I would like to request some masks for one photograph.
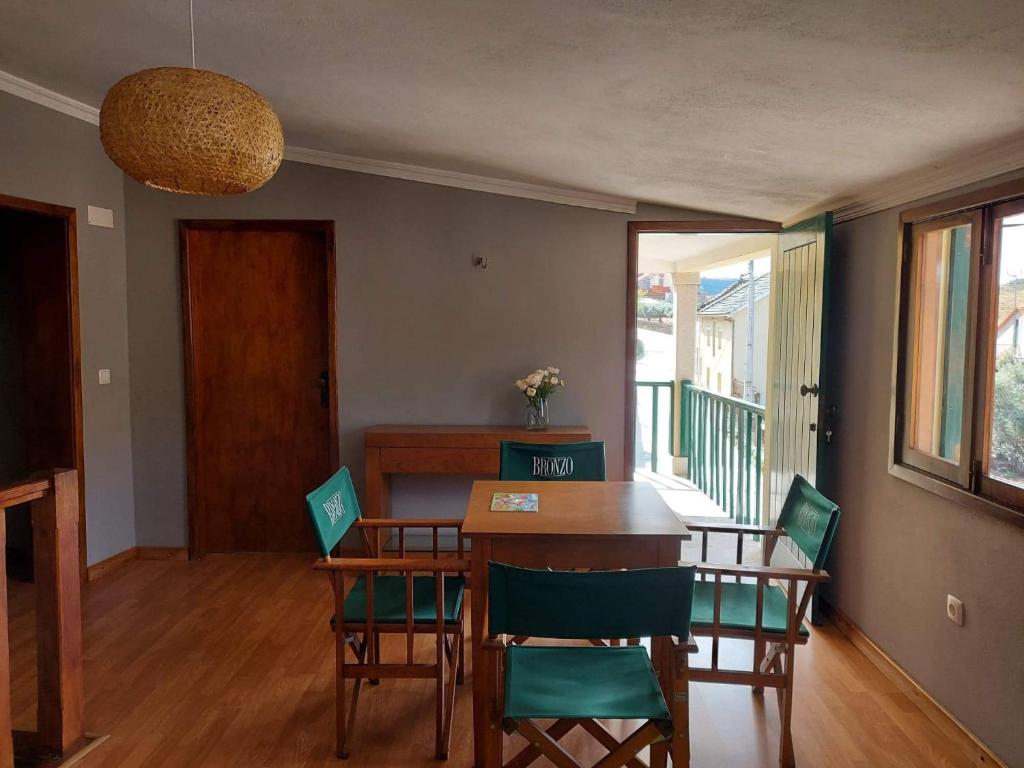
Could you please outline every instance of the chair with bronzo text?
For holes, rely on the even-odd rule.
[[[700,579],[695,583],[691,627],[694,638],[711,637],[710,667],[691,666],[690,681],[750,685],[758,694],[766,687],[776,688],[780,713],[780,767],[785,768],[795,765],[791,730],[793,703],[794,655],[796,646],[806,644],[810,634],[803,622],[816,586],[831,579],[823,567],[839,522],[840,510],[801,476],[795,476],[775,527],[723,523],[707,524],[686,522],[689,532],[702,534],[702,562],[697,568]],[[719,668],[719,644],[723,638],[753,641],[753,664],[750,671]],[[735,565],[707,564],[708,538],[710,533],[737,536]],[[809,567],[805,568],[771,566],[780,543],[801,553]],[[741,558],[744,535],[762,536],[761,565],[744,565]]]
[[[606,477],[605,443],[598,441],[547,444],[500,441],[499,480],[538,481],[604,481]]]
[[[499,480],[508,481],[606,481],[605,442],[591,441],[550,444],[501,441],[500,448]],[[510,641],[520,645],[530,639],[525,636],[516,636]],[[593,644],[604,644],[596,639]]]
[[[333,589],[335,612],[331,620],[336,642],[337,756],[348,757],[346,742],[354,724],[362,680],[368,679],[373,685],[382,678],[425,678],[435,680],[435,750],[437,758],[447,758],[451,733],[456,683],[463,682],[465,573],[470,561],[463,559],[462,521],[457,519],[381,520],[362,519],[349,471],[344,467],[306,498],[307,507],[323,557],[314,567],[327,573]],[[428,529],[432,530],[432,552],[407,556],[406,533],[408,529]],[[405,634],[404,658],[397,662],[384,662],[380,635]],[[358,531],[366,557],[335,557],[331,555],[349,530]],[[414,641],[417,634],[434,634],[437,643],[430,663],[417,662],[414,657]],[[438,544],[440,529],[455,529],[458,541],[457,558],[439,557]],[[381,557],[381,532],[398,531],[398,557]],[[354,680],[350,708],[346,717],[346,680]],[[345,659],[350,649],[354,660]]]
[[[689,567],[584,572],[536,570],[490,562],[488,576],[489,609],[483,646],[489,693],[488,710],[490,734],[519,732],[530,743],[503,767],[524,768],[542,755],[561,768],[581,768],[558,742],[579,725],[610,752],[597,764],[603,768],[644,766],[637,753],[652,745],[652,764],[664,766],[669,751],[676,768],[689,764],[687,654],[696,649],[688,630],[695,568]],[[517,645],[507,643],[505,637],[520,634],[555,640],[589,640],[610,637],[671,637],[671,661],[662,665],[660,682],[645,646]],[[620,743],[599,720],[639,720],[643,723]],[[487,766],[501,764],[500,739],[490,738]],[[545,729],[536,721],[549,719],[556,721]]]

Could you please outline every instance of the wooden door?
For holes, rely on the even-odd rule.
[[[180,223],[186,360],[190,544],[193,557],[209,552],[248,551],[283,552],[318,550],[304,507],[304,496],[330,476],[337,463],[336,399],[334,386],[334,246],[332,222],[189,221]]]
[[[770,383],[766,407],[766,429],[768,437],[765,508],[768,512],[768,524],[775,524],[795,474],[800,474],[811,483],[819,486],[824,463],[823,454],[831,435],[826,410],[827,378],[825,338],[832,214],[826,213],[780,231],[778,252],[772,263],[771,323],[769,350]],[[793,546],[788,553],[799,565],[808,566],[801,554]],[[780,556],[787,554],[787,546],[780,544]]]

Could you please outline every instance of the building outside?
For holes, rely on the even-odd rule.
[[[698,334],[696,382],[699,386],[721,395],[743,398],[746,375],[748,316],[748,277],[743,277],[697,308]],[[751,400],[759,404],[764,402],[767,385],[767,357],[770,283],[770,272],[754,278],[753,364],[751,378],[753,386]]]

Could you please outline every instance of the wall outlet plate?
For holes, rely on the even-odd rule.
[[[963,626],[964,622],[964,609],[962,601],[948,593],[947,598],[946,611],[948,619],[959,626]]]
[[[107,385],[111,383],[111,371],[108,369],[100,369],[98,372],[98,380],[100,385]]]

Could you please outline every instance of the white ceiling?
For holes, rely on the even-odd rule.
[[[770,255],[778,240],[778,234],[694,233],[640,233],[638,241],[638,269],[642,272],[695,272]]]
[[[281,114],[289,145],[507,179],[561,186],[648,201],[778,220],[915,169],[933,168],[985,146],[1020,140],[1024,132],[1024,56],[1020,0],[875,0],[787,3],[657,0],[195,0],[198,64],[240,78],[262,92]],[[189,64],[188,0],[111,0],[99,2],[56,0],[4,0],[0,7],[0,69],[97,107],[114,81],[140,67]]]

